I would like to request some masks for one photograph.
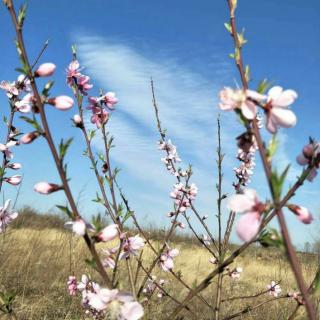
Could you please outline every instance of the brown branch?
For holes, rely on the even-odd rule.
[[[39,107],[40,116],[42,124],[44,131],[44,136],[46,140],[56,165],[56,167],[63,185],[63,189],[65,193],[71,208],[73,215],[74,220],[81,217],[78,211],[73,197],[68,183],[68,180],[65,173],[62,162],[60,159],[56,149],[54,143],[49,127],[45,113],[44,104],[40,95],[38,91],[34,76],[31,68],[25,47],[24,42],[22,31],[22,27],[19,25],[16,14],[13,4],[13,0],[7,0],[5,4],[11,16],[12,20],[16,33],[17,39],[21,53],[21,57],[27,69],[31,85],[36,102],[38,109]],[[111,281],[103,266],[99,257],[96,251],[94,244],[91,240],[87,232],[83,237],[88,247],[91,254],[97,265],[97,269],[106,285],[111,286]]]

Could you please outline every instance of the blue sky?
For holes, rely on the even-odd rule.
[[[199,195],[196,202],[200,211],[211,216],[210,225],[215,231],[215,179],[217,171],[215,165],[217,98],[219,90],[224,86],[235,86],[239,81],[237,70],[228,55],[233,50],[231,40],[222,23],[229,19],[226,1],[144,1],[121,1],[117,0],[101,1],[44,1],[36,0],[29,3],[28,13],[25,25],[25,37],[30,58],[34,59],[45,41],[50,38],[50,45],[43,57],[43,61],[53,61],[57,66],[53,95],[71,94],[65,83],[65,68],[71,59],[70,46],[74,43],[78,44],[79,58],[95,85],[92,94],[97,95],[99,88],[116,92],[120,100],[110,122],[110,130],[116,137],[112,160],[122,169],[120,180],[132,206],[146,223],[166,225],[168,221],[165,215],[172,208],[169,196],[174,180],[165,170],[160,160],[162,155],[156,148],[157,135],[151,102],[150,77],[154,78],[162,122],[185,164],[191,163],[194,167],[194,181],[199,187]],[[300,95],[293,108],[299,120],[295,128],[281,131],[279,135],[282,147],[274,164],[281,169],[298,154],[310,135],[319,139],[318,119],[320,118],[319,73],[320,44],[317,40],[320,33],[320,2],[311,0],[261,1],[240,0],[237,12],[239,28],[244,27],[249,41],[244,50],[244,60],[251,66],[253,80],[251,85],[254,89],[259,80],[266,78],[283,87],[295,89]],[[62,137],[76,137],[68,158],[74,194],[84,215],[88,216],[102,210],[89,201],[94,197],[96,188],[87,160],[82,157],[81,133],[70,126],[70,119],[76,111],[60,112],[49,109],[48,115],[57,142]],[[44,142],[40,140],[29,146],[23,146],[16,149],[16,160],[23,163],[24,180],[17,206],[29,204],[43,211],[52,209],[54,205],[65,201],[62,192],[46,197],[33,193],[32,184],[44,180],[58,182],[56,173]],[[2,60],[1,79],[12,80],[17,76],[12,69],[19,66],[13,43],[14,36],[8,15],[2,5],[0,12],[0,41]],[[242,131],[233,114],[222,114],[223,148],[226,154],[224,191],[232,193],[233,169],[236,165],[234,137]],[[307,206],[319,217],[319,179],[308,185],[296,197],[296,203]],[[296,244],[311,241],[317,232],[316,227],[302,225],[289,213],[285,213]],[[259,195],[268,197],[268,189],[259,163],[251,186],[257,188]],[[301,168],[293,163],[290,174],[291,184]],[[5,197],[13,196],[16,190],[6,185]],[[1,93],[0,100],[2,110],[6,110],[6,97]],[[22,130],[27,131],[27,127],[22,125]],[[96,149],[101,148],[97,140]]]

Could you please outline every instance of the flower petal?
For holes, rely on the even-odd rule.
[[[248,212],[250,213],[243,214],[240,218],[237,223],[236,230],[238,235],[240,239],[246,242],[251,241],[257,234],[258,233],[261,222],[261,220],[260,215],[259,215],[255,212]]]

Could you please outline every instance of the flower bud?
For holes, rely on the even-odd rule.
[[[20,184],[22,180],[22,176],[20,175],[14,175],[14,176],[6,178],[3,180],[10,184],[16,186],[14,185],[18,185]]]
[[[41,64],[35,72],[35,76],[38,77],[46,77],[51,76],[54,72],[56,68],[56,66],[52,63],[43,63],[45,64]]]
[[[38,131],[34,131],[29,133],[28,133],[22,136],[20,140],[21,143],[25,144],[29,144],[31,143],[40,136],[40,133]]]
[[[113,240],[114,239],[119,236],[119,229],[117,224],[113,224],[104,228],[96,237],[97,240],[100,241],[104,242]]]
[[[306,208],[301,206],[295,205],[291,204],[293,205],[288,205],[289,210],[291,210],[298,218],[301,222],[305,224],[309,224],[313,221],[313,217],[309,210]]]
[[[74,102],[73,99],[67,96],[62,96],[64,95],[48,99],[48,101],[47,102],[52,105],[56,108],[60,110],[67,110],[71,108],[72,108]]]
[[[17,170],[22,168],[22,165],[19,163],[10,163],[9,165],[8,163],[8,168],[15,170]]]
[[[73,117],[73,121],[75,125],[75,126],[80,128],[83,127],[83,122],[81,116],[77,114],[76,113]]]
[[[41,194],[49,194],[57,191],[62,189],[62,186],[60,186],[56,184],[45,182],[40,182],[34,185],[34,191],[35,191]]]

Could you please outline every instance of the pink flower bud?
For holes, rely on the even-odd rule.
[[[309,210],[306,208],[301,206],[293,205],[289,205],[288,207],[298,218],[301,222],[305,224],[309,224],[313,221],[313,217]]]
[[[35,191],[41,194],[49,194],[57,191],[62,189],[62,187],[56,184],[45,182],[40,182],[34,185],[34,191]]]
[[[40,136],[40,133],[38,131],[35,131],[28,133],[22,136],[20,140],[21,143],[25,144],[29,144],[33,142],[34,140]]]
[[[117,224],[113,224],[104,228],[97,236],[97,240],[104,242],[113,240],[114,239],[119,236],[119,229]]]
[[[56,108],[60,110],[67,110],[71,108],[72,108],[74,102],[73,99],[67,96],[62,96],[64,95],[48,99],[48,101],[47,102],[52,105]]]
[[[8,168],[15,170],[21,169],[22,167],[23,166],[19,163],[10,163],[12,164],[8,164]]]
[[[81,116],[77,114],[76,113],[73,117],[73,121],[74,123],[77,127],[81,127],[83,124],[83,122]]]
[[[35,72],[35,76],[38,77],[44,77],[51,76],[54,72],[56,68],[56,66],[52,63],[43,63],[45,64],[41,64]]]
[[[6,178],[3,180],[12,185],[18,185],[20,184],[22,180],[22,176],[20,175],[14,175],[14,176],[7,178]]]

